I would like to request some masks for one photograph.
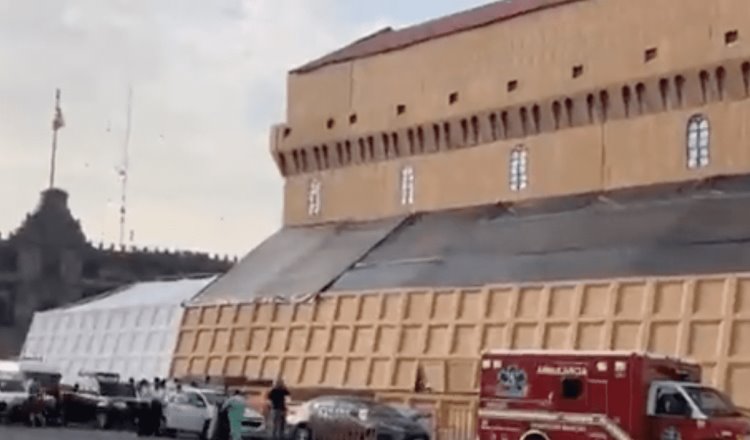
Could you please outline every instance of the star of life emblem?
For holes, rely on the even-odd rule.
[[[515,397],[520,397],[525,396],[528,385],[528,378],[526,372],[516,366],[509,366],[502,369],[498,372],[497,379],[498,384],[497,389],[497,394],[502,396]]]

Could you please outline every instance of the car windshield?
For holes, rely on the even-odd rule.
[[[43,388],[48,390],[55,389],[60,385],[61,375],[57,374],[47,373],[29,372],[25,372],[24,376],[28,379],[34,380],[37,384]]]
[[[14,379],[0,379],[0,392],[25,392],[24,386],[22,381]]]
[[[695,386],[685,386],[685,390],[693,401],[701,410],[704,414],[710,417],[720,417],[737,416],[741,414],[727,396],[711,388]]]
[[[109,382],[105,382],[103,381],[99,383],[101,395],[108,397],[135,397],[136,394],[133,386],[127,383]]]

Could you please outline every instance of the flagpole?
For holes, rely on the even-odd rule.
[[[55,119],[53,122],[53,127],[52,148],[51,153],[50,166],[49,187],[50,189],[54,188],[56,167],[56,157],[57,147],[58,131],[60,127],[59,121],[60,107],[60,89],[56,89],[56,103],[55,107],[56,111]]]
[[[56,151],[57,147],[57,130],[53,130],[52,146],[51,159],[49,181],[49,187],[50,189],[54,188],[55,172]]]

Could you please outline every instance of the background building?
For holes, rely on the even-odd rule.
[[[122,249],[95,247],[86,238],[78,221],[72,215],[67,205],[68,194],[58,189],[51,189],[44,192],[36,209],[12,235],[0,238],[0,358],[19,354],[34,311],[51,309],[92,296],[132,282],[185,275],[222,273],[232,265],[228,258],[195,253],[157,251],[142,249]]]
[[[442,416],[474,406],[479,353],[488,348],[641,349],[697,359],[705,368],[705,380],[731,392],[736,401],[750,409],[750,397],[741,391],[750,385],[750,202],[750,24],[745,0],[516,0],[500,2],[400,30],[385,29],[289,73],[286,122],[272,129],[271,151],[285,180],[284,227],[200,295],[184,320],[173,366],[175,374],[239,374],[272,378],[280,371],[292,385],[374,389],[384,398],[429,404]]]

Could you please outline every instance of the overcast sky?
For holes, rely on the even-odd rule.
[[[57,186],[69,191],[71,207],[91,241],[117,242],[120,186],[117,174],[124,139],[128,83],[132,85],[134,114],[131,139],[128,230],[134,230],[134,245],[242,254],[280,227],[282,182],[268,153],[268,126],[284,119],[285,71],[386,25],[401,26],[487,2],[480,0],[103,0],[0,0],[0,231],[5,237],[37,203],[39,192],[47,186],[55,87],[62,88],[62,106],[67,126],[60,131]]]

